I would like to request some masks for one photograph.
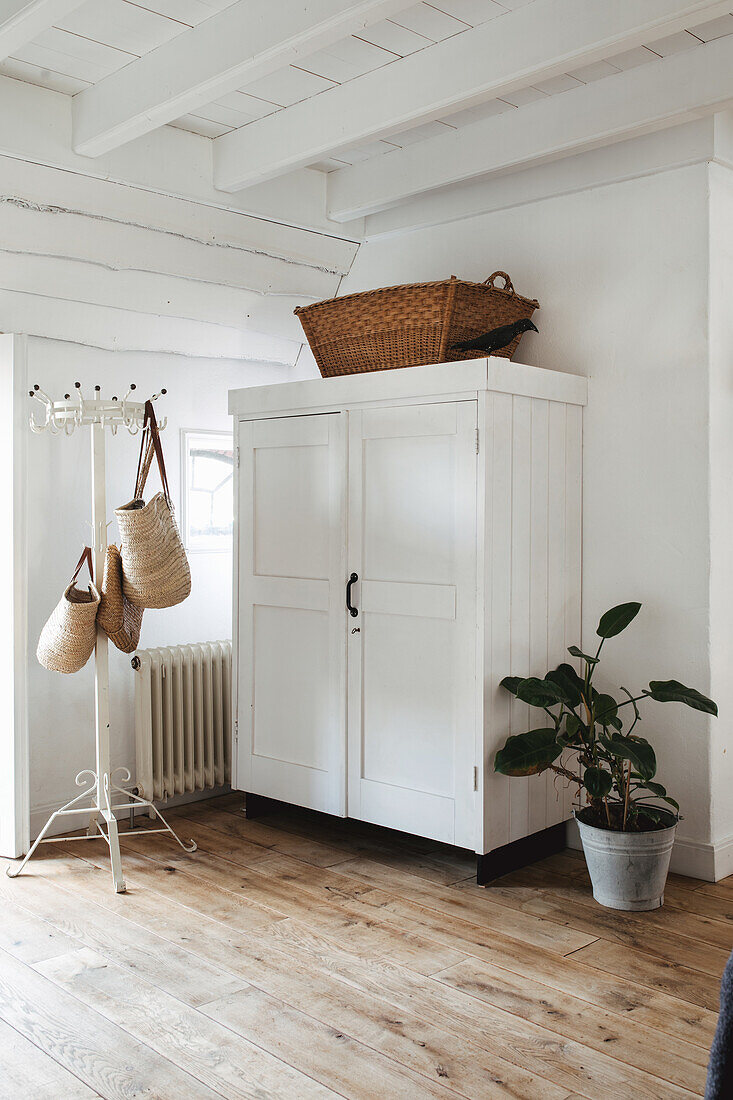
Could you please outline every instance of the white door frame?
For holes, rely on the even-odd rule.
[[[2,736],[0,740],[0,856],[15,858],[25,853],[30,845],[29,746],[27,681],[28,639],[27,529],[26,486],[28,429],[27,406],[27,337],[23,335],[0,334],[0,392],[6,412],[6,431],[0,434],[1,524],[6,536],[0,540],[0,573],[5,579],[6,630],[0,643],[0,698],[3,702]]]

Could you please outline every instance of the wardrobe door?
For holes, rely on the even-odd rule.
[[[334,814],[345,814],[344,504],[346,455],[343,414],[326,414],[239,423],[240,456],[238,518],[238,727],[236,785],[240,789]]]
[[[452,403],[366,410],[349,414],[349,532],[347,569],[360,577],[353,590],[359,615],[351,620],[348,641],[349,816],[470,848],[475,842],[474,772],[476,737],[476,402]]]

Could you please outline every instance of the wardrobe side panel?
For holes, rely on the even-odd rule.
[[[582,531],[583,497],[582,457],[583,453],[583,406],[567,405],[565,443],[565,505],[564,610],[565,647],[574,644],[582,646],[581,630],[582,614]],[[572,814],[573,804],[577,803],[576,784],[566,786],[564,793],[564,817],[569,818]],[[566,653],[564,657],[580,671],[580,662],[574,660]],[[563,820],[561,815],[556,820]]]
[[[568,658],[567,646],[580,640],[581,544],[581,489],[582,408],[552,401],[489,392],[486,405],[486,446],[484,450],[486,493],[484,576],[485,604],[484,669],[484,781],[483,852],[487,852],[564,820],[570,813],[569,791],[554,773],[512,779],[494,773],[493,758],[508,736],[544,725],[543,715],[512,698],[499,684],[504,675],[539,676]]]

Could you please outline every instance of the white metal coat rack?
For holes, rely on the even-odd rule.
[[[96,770],[83,770],[76,775],[76,785],[86,787],[81,793],[53,812],[21,863],[7,872],[10,877],[17,877],[40,843],[65,842],[103,837],[109,847],[113,884],[117,893],[124,893],[126,889],[122,868],[116,814],[145,810],[152,819],[159,819],[163,827],[134,830],[136,835],[168,832],[186,852],[196,851],[194,840],[184,844],[153,803],[121,786],[131,780],[129,769],[123,767],[112,769],[110,759],[110,727],[108,639],[103,630],[97,625],[95,664]],[[121,426],[134,436],[144,428],[144,404],[130,399],[136,386],[132,384],[120,402],[116,396],[109,400],[101,399],[100,386],[95,386],[95,397],[88,400],[82,394],[81,384],[76,382],[74,395],[65,394],[63,401],[54,401],[37,385],[28,393],[43,406],[43,419],[39,422],[31,413],[29,426],[35,434],[45,431],[70,436],[79,427],[91,426],[92,506],[93,547],[96,585],[101,586],[107,547],[105,444],[105,428],[109,428],[114,436]],[[56,818],[74,815],[86,810],[91,814],[86,835],[45,837]],[[167,425],[165,417],[159,424],[161,431]],[[92,805],[82,804],[87,797]],[[166,392],[152,396],[153,401]]]

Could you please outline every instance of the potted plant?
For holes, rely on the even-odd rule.
[[[586,804],[575,813],[596,901],[612,909],[649,910],[661,906],[677,824],[680,818],[679,804],[655,778],[657,766],[653,746],[635,731],[642,717],[638,704],[649,699],[659,702],[680,702],[698,711],[717,716],[717,706],[711,699],[675,680],[653,681],[636,696],[622,686],[619,690],[625,698],[618,700],[594,687],[604,641],[621,633],[637,615],[642,605],[633,601],[613,608],[602,615],[596,632],[600,640],[595,656],[584,653],[575,645],[567,650],[581,664],[582,674],[566,662],[541,678],[504,677],[500,685],[519,700],[543,711],[549,719],[543,726],[508,738],[495,757],[495,771],[510,776],[529,776],[549,769],[578,786],[578,796],[584,791]]]

